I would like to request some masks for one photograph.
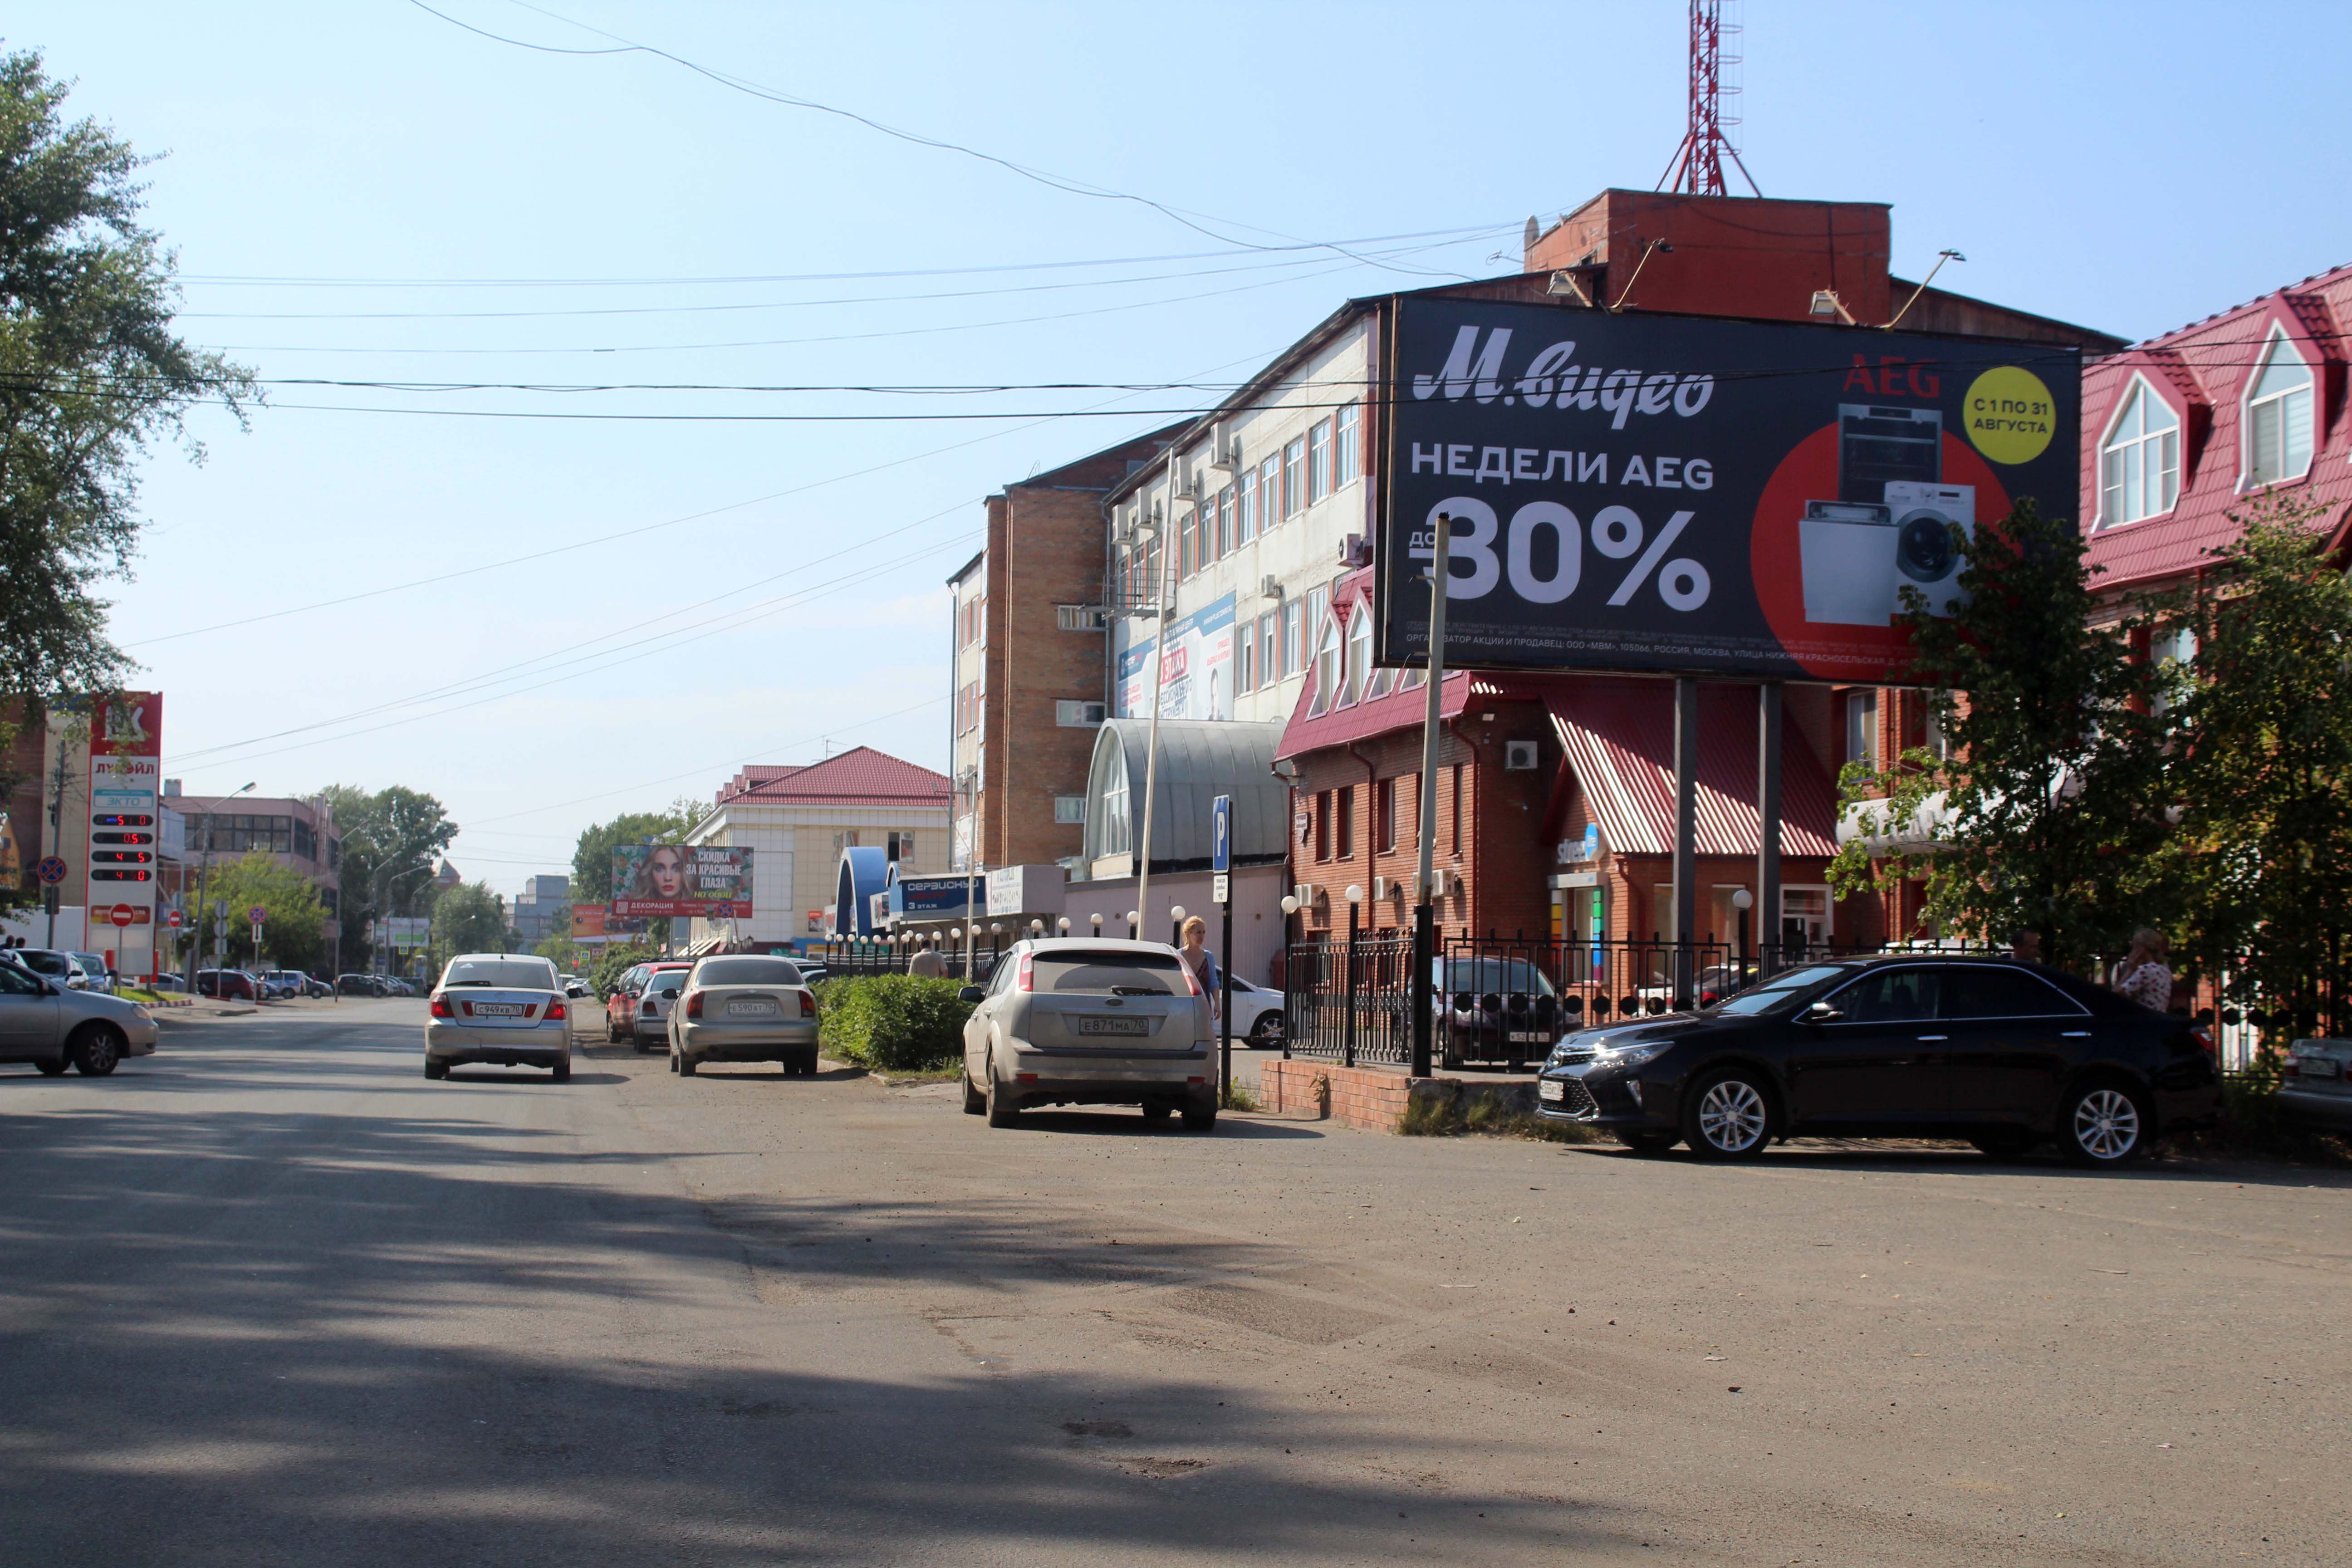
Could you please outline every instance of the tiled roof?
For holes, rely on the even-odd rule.
[[[2098,445],[2135,374],[2146,374],[2187,410],[2179,499],[2169,514],[2099,529],[2090,536],[2088,557],[2103,591],[2154,584],[2195,573],[2239,532],[2229,514],[2252,500],[2241,487],[2241,405],[2273,321],[2299,339],[2302,352],[2319,360],[2318,421],[2314,459],[2308,478],[2274,487],[2280,495],[2315,502],[2325,510],[2319,526],[2340,542],[2352,504],[2352,422],[2343,407],[2344,323],[2352,321],[2352,265],[2331,269],[2085,366],[2084,380],[2081,513],[2087,526],[2100,508]]]
[[[746,767],[734,784],[720,794],[719,805],[739,800],[747,804],[812,805],[917,805],[944,809],[950,805],[952,787],[948,776],[862,745],[814,764],[793,767]]]

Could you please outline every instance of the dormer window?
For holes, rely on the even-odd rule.
[[[1360,603],[1351,616],[1347,635],[1347,648],[1343,702],[1353,704],[1363,697],[1370,671],[1372,650],[1372,634],[1368,606]]]
[[[2245,485],[2250,488],[2299,479],[2309,470],[2314,448],[2314,376],[2284,333],[2273,331],[2246,398]]]
[[[2122,412],[2111,427],[2102,451],[2102,489],[2100,517],[2103,527],[2130,522],[2172,510],[2178,497],[2180,449],[2180,420],[2145,380],[2135,376]]]
[[[1315,690],[1308,716],[1317,716],[1340,706],[1340,686],[1343,675],[1344,653],[1341,628],[1337,616],[1326,616],[1313,661]]]

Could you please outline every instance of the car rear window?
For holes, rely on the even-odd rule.
[[[1062,951],[1035,954],[1033,965],[1033,984],[1038,992],[1175,995],[1190,993],[1176,955],[1114,951]]]
[[[442,979],[443,987],[472,986],[548,991],[555,989],[553,966],[546,962],[509,961],[453,961]]]
[[[47,975],[61,975],[68,973],[69,966],[63,956],[54,952],[19,950],[16,954],[18,961],[36,973]]]
[[[793,963],[772,958],[743,957],[708,961],[699,965],[694,973],[698,984],[705,985],[767,985],[797,986],[803,983],[800,972]]]
[[[1540,995],[1552,994],[1552,986],[1548,977],[1531,963],[1521,960],[1483,958],[1446,960],[1443,988],[1448,992],[1500,993],[1529,993]]]

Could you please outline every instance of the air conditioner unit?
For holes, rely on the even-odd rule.
[[[1372,896],[1375,900],[1384,900],[1389,896],[1391,889],[1390,880],[1384,877],[1376,876],[1373,879]]]
[[[1339,548],[1339,558],[1341,565],[1358,569],[1370,563],[1370,552],[1363,535],[1357,533],[1347,534]]]
[[[1202,488],[1198,473],[1187,473],[1181,478],[1175,488],[1174,493],[1177,500],[1198,501],[1202,494]]]
[[[1221,425],[1213,429],[1209,455],[1209,466],[1221,471],[1233,472],[1243,467],[1240,444],[1237,437],[1228,437],[1224,426]]]
[[[1270,574],[1263,577],[1260,589],[1261,597],[1280,601],[1286,597],[1286,593],[1278,580]]]
[[[1538,742],[1532,740],[1507,741],[1505,751],[1505,766],[1507,771],[1534,771],[1538,767],[1539,758]]]

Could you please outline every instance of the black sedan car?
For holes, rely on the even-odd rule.
[[[1559,1041],[1538,1080],[1540,1114],[1608,1130],[1636,1150],[1659,1153],[1681,1142],[1704,1160],[1754,1158],[1776,1140],[1796,1135],[1960,1137],[1996,1158],[2017,1157],[2047,1138],[2073,1163],[2101,1168],[2133,1161],[2160,1134],[2211,1122],[2218,1114],[2221,1082],[2209,1040],[2194,1024],[2042,966],[1992,958],[1898,956],[1821,963],[1779,973],[1712,1006],[1581,1030]]]

